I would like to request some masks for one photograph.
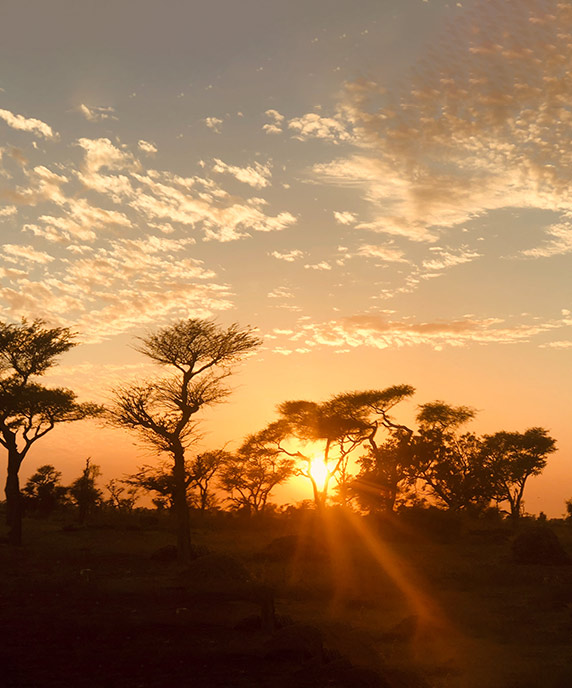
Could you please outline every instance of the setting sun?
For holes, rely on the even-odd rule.
[[[310,470],[310,474],[316,483],[319,490],[323,490],[328,474],[328,470],[323,458],[324,457],[319,456],[312,459]]]

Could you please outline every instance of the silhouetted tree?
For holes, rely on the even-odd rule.
[[[201,512],[215,505],[216,500],[212,486],[213,481],[224,467],[231,459],[231,454],[222,449],[203,452],[197,455],[190,460],[188,470],[190,496],[191,502],[195,502]]]
[[[23,496],[26,508],[41,516],[46,516],[51,514],[59,507],[64,505],[66,500],[67,488],[60,483],[61,476],[61,472],[57,471],[54,466],[47,464],[39,467],[35,473],[28,479],[22,491]]]
[[[393,510],[400,486],[408,476],[410,461],[409,445],[413,431],[405,425],[396,422],[390,412],[398,404],[413,395],[415,391],[411,385],[396,385],[380,390],[370,390],[340,394],[334,398],[335,405],[339,412],[356,417],[368,427],[364,440],[367,447],[367,453],[358,459],[361,469],[357,478],[349,483],[350,492],[356,495],[361,505],[369,509]]]
[[[259,433],[260,440],[265,442],[268,452],[278,451],[296,460],[295,474],[307,478],[312,486],[315,505],[320,509],[326,503],[330,481],[343,472],[351,452],[366,438],[368,426],[357,414],[347,413],[342,409],[336,408],[335,397],[330,400],[322,403],[301,400],[283,402],[277,406],[281,418]],[[324,476],[323,485],[319,484],[312,465],[319,460],[324,462]],[[307,446],[322,445],[318,451]]]
[[[110,422],[116,426],[133,430],[157,451],[169,453],[172,459],[172,470],[174,482],[174,503],[177,521],[177,542],[179,559],[183,562],[191,561],[190,521],[187,497],[187,476],[185,466],[185,451],[191,441],[196,438],[196,424],[193,420],[195,414],[205,406],[219,402],[230,393],[222,381],[229,375],[232,364],[256,349],[261,343],[250,328],[240,329],[236,323],[225,329],[210,320],[190,319],[183,320],[140,339],[138,350],[153,361],[174,371],[168,377],[114,390],[114,401],[109,413]]]
[[[455,407],[440,401],[436,401],[421,405],[417,418],[419,425],[419,434],[413,438],[411,445],[412,459],[412,479],[421,479],[429,489],[433,496],[452,510],[481,510],[487,507],[494,495],[494,485],[482,451],[482,442],[479,437],[472,433],[459,434],[459,428],[474,417],[476,411],[466,406]]]
[[[161,462],[157,465],[153,466],[147,464],[139,467],[136,473],[126,476],[124,480],[125,483],[148,492],[155,493],[155,497],[151,500],[159,508],[163,508],[174,509],[174,497],[175,485],[173,475],[172,465],[166,462]],[[186,486],[188,487],[190,481],[189,466],[189,461],[185,459]]]
[[[509,503],[511,518],[519,519],[522,511],[524,490],[529,477],[540,474],[546,466],[548,455],[556,450],[556,442],[543,427],[535,427],[527,430],[523,433],[501,431],[491,435],[485,435],[483,448],[494,489],[494,497],[499,502],[505,501]]]
[[[78,508],[78,520],[80,524],[84,524],[96,508],[101,504],[103,497],[103,493],[96,485],[96,479],[102,474],[99,466],[91,464],[91,458],[87,457],[81,476],[74,481],[69,488],[69,493],[73,502]]]
[[[266,506],[268,498],[275,487],[284,482],[293,475],[294,460],[289,457],[283,455],[281,451],[270,445],[264,431],[257,434],[249,436],[236,453],[227,455],[220,472],[220,486],[229,493],[229,501],[239,508],[243,508],[250,512],[263,512]]]
[[[6,448],[8,455],[7,479],[5,488],[9,534],[9,541],[13,544],[20,544],[22,539],[22,502],[19,483],[19,471],[23,461],[33,444],[60,423],[75,421],[96,415],[101,409],[96,404],[76,403],[76,395],[71,390],[62,388],[47,388],[33,381],[54,365],[58,356],[75,346],[74,335],[68,328],[46,328],[43,321],[35,320],[30,323],[23,319],[19,325],[0,323],[0,444]]]
[[[105,486],[109,496],[106,502],[108,506],[115,510],[123,512],[131,512],[135,505],[138,497],[139,491],[138,487],[117,479],[111,479]]]

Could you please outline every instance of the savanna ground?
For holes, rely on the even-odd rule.
[[[69,686],[180,687],[332,686],[410,688],[562,688],[572,685],[572,565],[514,564],[511,553],[512,529],[504,521],[463,523],[440,515],[379,520],[360,518],[334,510],[323,521],[310,511],[261,522],[223,516],[194,521],[193,539],[197,557],[187,569],[168,556],[172,537],[166,524],[135,514],[129,520],[94,523],[80,529],[63,520],[26,520],[24,546],[16,549],[1,543],[1,619],[0,684],[12,688]],[[568,553],[572,555],[572,525],[551,524]]]

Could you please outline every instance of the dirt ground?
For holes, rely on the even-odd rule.
[[[343,686],[354,688],[568,688],[572,683],[572,565],[515,564],[511,557],[511,530],[504,528],[421,529],[401,521],[387,524],[337,516],[325,523],[312,519],[261,524],[224,520],[199,524],[193,534],[197,557],[185,570],[170,558],[168,529],[136,523],[75,528],[63,522],[26,521],[24,546],[16,549],[0,544],[0,628],[0,684],[8,688],[72,686],[172,687]],[[557,532],[570,553],[572,529],[562,524]]]

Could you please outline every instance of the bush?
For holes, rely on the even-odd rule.
[[[536,525],[528,527],[517,534],[512,543],[512,550],[513,558],[516,563],[527,564],[565,564],[570,563],[570,559],[557,536],[547,525]]]

